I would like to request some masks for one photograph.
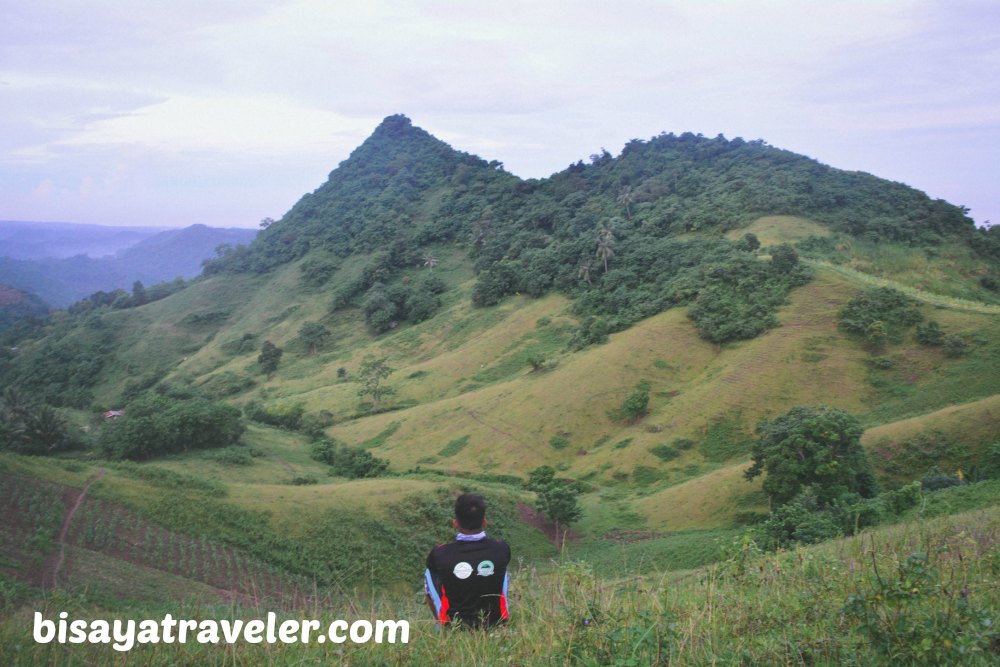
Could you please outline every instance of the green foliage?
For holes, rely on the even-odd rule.
[[[311,446],[311,458],[331,466],[328,473],[333,476],[345,477],[349,479],[370,478],[381,476],[388,470],[388,461],[376,457],[366,450],[349,447],[333,439],[325,439],[314,442]]]
[[[305,414],[305,408],[303,404],[299,403],[276,406],[267,406],[258,401],[252,400],[246,403],[243,408],[243,414],[250,420],[288,430],[299,430],[302,425]]]
[[[441,457],[450,457],[456,455],[468,445],[471,436],[466,435],[449,442],[437,455]]]
[[[146,393],[126,405],[125,415],[103,425],[98,436],[98,444],[104,456],[113,459],[142,460],[165,454],[197,449],[225,447],[239,443],[245,428],[240,419],[240,411],[234,407],[200,398],[176,399],[153,393]]]
[[[956,486],[962,486],[966,484],[965,480],[958,475],[952,475],[944,472],[939,468],[935,466],[924,475],[920,481],[920,486],[924,491],[931,492]]]
[[[744,431],[741,414],[737,412],[723,415],[711,421],[704,437],[698,445],[699,452],[709,461],[721,462],[746,455],[750,451],[752,438]]]
[[[941,346],[944,342],[944,333],[937,321],[932,320],[927,322],[919,324],[916,329],[916,340],[923,345],[932,346]]]
[[[340,261],[337,257],[324,253],[318,253],[308,257],[301,265],[300,281],[302,285],[308,289],[318,289],[327,284],[340,267]]]
[[[636,385],[636,390],[627,396],[623,401],[620,407],[609,411],[608,415],[610,419],[617,421],[635,422],[645,416],[648,412],[650,386],[648,382],[642,381]]]
[[[579,350],[591,345],[600,344],[607,342],[610,330],[607,322],[602,318],[593,316],[589,316],[584,318],[574,330],[569,345],[570,349]]]
[[[928,553],[914,553],[883,574],[876,562],[871,580],[861,585],[848,599],[843,611],[849,622],[870,643],[882,660],[895,665],[929,665],[966,664],[995,652],[994,642],[999,638],[995,625],[995,614],[987,608],[979,608],[975,601],[978,582],[968,582],[962,587],[944,578]]]
[[[667,444],[661,444],[653,447],[648,450],[664,462],[672,460],[680,456],[680,452],[673,447]]]
[[[922,321],[922,316],[915,300],[894,289],[885,287],[864,290],[850,300],[840,313],[840,328],[852,334],[863,337],[874,343],[873,336],[878,339],[877,343],[881,345],[888,341],[899,342],[905,329]]]
[[[81,436],[67,425],[66,421],[54,407],[39,403],[12,387],[6,387],[0,394],[0,449],[22,454],[47,455],[81,447],[83,443]]]
[[[813,544],[843,535],[843,526],[834,512],[829,511],[829,507],[822,504],[810,487],[791,500],[779,506],[770,513],[766,520],[754,527],[753,534],[758,543],[766,549],[786,548],[798,544]]]
[[[232,371],[224,371],[211,376],[200,388],[207,394],[217,398],[222,398],[242,393],[256,386],[256,382],[253,377]],[[128,386],[123,394],[127,398],[133,396],[141,391],[150,388],[146,386],[130,392]]]
[[[795,270],[799,263],[798,253],[789,245],[784,243],[769,249],[770,251],[772,268],[781,273],[789,273]]]
[[[370,396],[375,407],[379,406],[381,399],[395,392],[394,388],[386,386],[384,382],[395,370],[388,365],[388,357],[377,357],[368,354],[363,360],[359,368],[357,377],[358,381],[362,385],[358,392],[359,396]]]
[[[326,345],[331,336],[330,330],[318,322],[306,322],[301,327],[298,334],[299,338],[310,354],[316,354],[322,347]]]
[[[955,334],[951,334],[944,337],[942,345],[944,351],[947,356],[954,358],[962,356],[966,353],[967,347],[966,341],[960,336]]]
[[[264,341],[257,359],[258,365],[263,373],[270,377],[277,371],[283,352],[283,350],[275,345],[270,341]]]
[[[254,450],[248,447],[242,446],[231,446],[208,451],[204,456],[208,459],[227,466],[235,465],[240,466],[248,466],[254,464]]]
[[[549,441],[549,445],[555,449],[559,450],[563,449],[567,447],[571,444],[568,438],[561,435],[555,435],[550,437]]]
[[[797,497],[803,488],[811,486],[820,504],[828,505],[845,494],[855,493],[867,498],[875,495],[877,488],[872,467],[866,451],[859,441],[863,430],[857,419],[842,410],[824,407],[798,406],[772,421],[763,418],[757,426],[757,439],[753,444],[753,466],[744,474],[748,480],[767,472],[763,485],[777,507]]]

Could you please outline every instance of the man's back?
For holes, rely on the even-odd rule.
[[[437,610],[438,619],[443,625],[458,619],[463,625],[478,626],[491,626],[504,621],[508,618],[506,595],[507,589],[507,569],[511,556],[510,547],[501,540],[487,539],[483,533],[482,537],[471,536],[438,546],[428,555],[425,587]]]

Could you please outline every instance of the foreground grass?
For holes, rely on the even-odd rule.
[[[438,632],[428,619],[419,593],[390,597],[345,596],[335,609],[304,609],[286,618],[350,619],[405,618],[411,621],[409,644],[366,645],[296,644],[211,646],[166,644],[137,647],[128,655],[129,663],[151,665],[565,665],[822,665],[921,664],[992,665],[1000,655],[1000,643],[994,627],[1000,611],[1000,510],[996,507],[948,517],[910,522],[811,548],[768,554],[758,553],[752,543],[733,541],[725,561],[704,569],[609,580],[581,562],[562,562],[545,574],[522,562],[513,572],[512,625],[492,633]],[[166,614],[194,619],[260,617],[268,610],[206,605],[159,607],[140,605],[109,611],[88,602],[86,596],[11,590],[8,585],[3,601],[9,613],[0,626],[0,663],[7,665],[58,664],[122,664],[124,656],[106,646],[37,644],[31,639],[31,613],[38,608],[50,618],[65,610],[73,617],[159,618]]]

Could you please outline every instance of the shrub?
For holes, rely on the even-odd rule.
[[[918,325],[916,331],[916,338],[919,343],[929,346],[941,346],[944,342],[944,334],[938,322],[932,320]]]
[[[900,341],[900,335],[903,330],[921,321],[922,315],[915,300],[896,290],[885,287],[864,290],[850,300],[840,312],[840,328],[857,336],[868,337],[872,332],[872,325],[878,321],[883,325],[885,337],[890,341],[895,342]]]
[[[549,444],[555,449],[563,449],[570,445],[570,441],[566,438],[560,435],[553,435],[549,440]]]
[[[935,467],[930,470],[921,478],[920,483],[921,488],[929,492],[935,491],[956,486],[961,486],[966,483],[962,477],[955,475],[950,475],[942,471],[939,468]]]
[[[352,479],[378,477],[385,473],[388,467],[388,462],[374,456],[369,452],[359,449],[351,448],[333,439],[324,439],[311,444],[311,458],[331,466],[328,472],[331,476],[340,476]]]
[[[677,449],[666,444],[660,444],[648,450],[663,461],[669,461],[681,456]]]
[[[967,346],[965,340],[960,336],[954,334],[943,337],[943,349],[946,355],[950,357],[959,357],[965,354]]]

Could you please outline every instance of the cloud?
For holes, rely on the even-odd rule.
[[[308,108],[280,98],[256,96],[229,96],[195,97],[187,95],[175,95],[161,102],[140,108],[127,114],[92,122],[71,137],[52,143],[57,148],[127,146],[148,148],[167,154],[193,153],[227,155],[233,160],[244,159],[248,156],[282,156],[289,153],[328,153],[352,148],[373,125],[373,118],[357,118],[330,111]]]

